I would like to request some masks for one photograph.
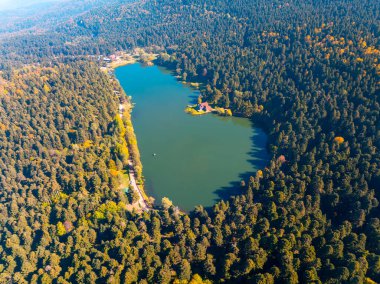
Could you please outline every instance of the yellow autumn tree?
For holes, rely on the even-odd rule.
[[[116,152],[124,165],[127,165],[128,163],[129,153],[128,149],[127,144],[124,139],[123,143],[116,143]]]
[[[168,198],[167,197],[163,197],[161,201],[162,205],[165,209],[169,209],[172,205],[173,207],[173,205],[172,201]]]
[[[115,161],[112,159],[111,159],[108,164],[108,168],[112,170],[117,170],[117,167]]]
[[[258,178],[262,178],[263,177],[263,173],[262,170],[258,170],[256,174],[257,179]]]
[[[364,283],[367,284],[375,284],[377,283],[370,278],[366,278]]]
[[[45,93],[49,93],[51,89],[50,88],[47,84],[44,84],[43,88]]]
[[[109,201],[106,203],[104,203],[98,207],[94,214],[94,218],[100,220],[105,219],[107,213],[115,213],[121,209],[114,201]],[[121,206],[124,206],[122,203]]]
[[[120,116],[118,115],[116,115],[114,120],[116,127],[119,131],[121,139],[122,138],[123,138],[126,132],[126,130],[123,122]]]
[[[92,146],[93,144],[94,143],[90,140],[86,140],[82,145],[82,147],[86,149]]]
[[[62,222],[58,222],[56,226],[58,236],[64,236],[62,235],[66,234],[66,230]]]

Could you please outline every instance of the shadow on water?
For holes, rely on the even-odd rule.
[[[199,139],[183,140],[183,147],[202,148],[202,143],[221,143],[215,149],[216,156],[213,156],[213,146],[204,153],[210,152],[210,159],[199,159],[191,156],[191,151],[186,151],[190,155],[184,155],[192,165],[184,163],[178,171],[179,173],[199,170],[196,163],[203,161],[213,163],[217,163],[208,177],[200,181],[205,182],[206,193],[202,192],[199,187],[190,182],[192,175],[185,176],[187,184],[183,184],[181,178],[177,174],[170,183],[164,182],[162,178],[169,172],[168,168],[172,171],[178,170],[166,159],[161,162],[163,166],[159,167],[148,158],[144,161],[146,178],[145,185],[148,194],[159,198],[173,194],[177,199],[186,198],[177,202],[181,208],[180,201],[187,210],[192,211],[197,204],[203,203],[205,208],[212,208],[207,205],[220,200],[227,200],[232,196],[242,193],[241,183],[242,179],[247,183],[257,170],[262,169],[266,166],[269,160],[269,154],[266,149],[267,137],[263,130],[259,128],[246,118],[231,117],[225,117],[212,114],[212,120],[208,117],[197,117],[197,121],[183,112],[187,104],[196,104],[200,93],[199,89],[193,87],[189,84],[183,84],[179,78],[174,78],[175,72],[158,66],[160,73],[154,67],[143,67],[147,73],[145,77],[138,65],[131,66],[124,68],[125,72],[117,72],[124,86],[129,86],[131,94],[137,97],[135,101],[137,106],[132,113],[132,119],[144,159],[144,149],[150,153],[156,152],[156,149],[167,150],[168,158],[171,149],[167,147],[169,141],[175,141],[182,130],[187,134],[194,130],[201,134],[207,131],[208,127],[216,127],[210,135],[198,135]],[[154,147],[148,141],[153,141],[152,137],[159,135],[154,128],[148,128],[152,125],[151,118],[167,127],[162,129],[173,129],[168,134],[176,133],[167,139],[156,141]],[[177,110],[172,115],[179,120],[171,123],[173,116],[157,121],[157,116],[161,114],[158,103],[168,104]],[[185,185],[190,188],[194,188],[194,195],[189,195],[176,189]],[[157,84],[151,89],[145,88],[144,81],[152,79],[152,84]],[[143,106],[150,107],[147,102],[154,103],[156,107],[151,109],[148,116]],[[225,164],[225,154],[228,146],[231,150],[228,154],[231,159],[229,164]],[[139,74],[143,79],[132,80],[134,74]],[[182,93],[187,96],[179,99],[177,104],[175,98]],[[153,93],[161,96],[159,100],[155,97],[151,97]],[[192,91],[180,90],[178,83],[186,89]],[[183,151],[180,146],[171,151]],[[207,169],[202,168],[201,173],[207,173]],[[148,164],[154,171],[148,171]],[[217,122],[213,119],[222,121],[226,123]],[[171,76],[162,77],[162,74]],[[229,175],[223,176],[226,172]],[[231,167],[230,172],[227,167]],[[177,159],[178,155],[173,160]]]
[[[246,172],[239,175],[239,181],[232,181],[227,185],[220,188],[213,192],[218,196],[214,199],[215,203],[216,203],[222,200],[227,200],[233,196],[243,193],[241,183],[243,181],[247,184],[249,181],[250,177],[256,174],[257,170],[262,169],[267,165],[270,160],[270,155],[267,148],[267,136],[263,129],[259,128],[252,122],[250,126],[253,131],[251,138],[250,136],[251,144],[251,150],[247,154],[251,157],[247,160],[252,167],[252,171]],[[190,101],[189,104],[193,105],[198,103],[198,97],[201,91],[187,84],[183,85],[190,89],[195,93],[189,97]],[[176,77],[176,72],[172,70],[169,70],[163,67],[159,67],[160,70],[177,78],[175,79],[181,82],[181,80]],[[214,116],[218,119],[225,120],[229,118],[216,115]],[[234,124],[245,124],[239,120],[235,120],[237,121],[233,121]],[[210,210],[214,205],[205,207],[205,209]]]
[[[189,96],[190,101],[190,105],[193,105],[198,103],[198,96],[200,95],[193,95]]]
[[[268,163],[270,159],[270,155],[267,149],[267,136],[262,129],[254,127],[252,126],[254,131],[250,139],[252,143],[251,149],[248,153],[250,158],[247,161],[252,165],[252,171],[243,173],[239,175],[240,181],[235,181],[231,182],[226,186],[219,188],[213,192],[219,197],[214,199],[216,203],[217,202],[223,200],[227,200],[233,196],[243,193],[241,185],[241,181],[245,181],[246,185],[248,182],[250,177],[255,175],[256,171],[264,168]],[[210,207],[206,207],[206,209],[211,209],[212,207],[211,205]]]

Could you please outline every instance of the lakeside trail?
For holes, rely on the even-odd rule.
[[[129,172],[129,176],[130,182],[129,187],[130,185],[131,189],[138,193],[139,198],[137,202],[131,205],[133,206],[131,207],[137,209],[136,203],[139,204],[140,208],[137,208],[145,211],[149,211],[151,208],[148,204],[144,198],[143,192],[142,191],[138,185],[136,181],[136,180],[133,161],[130,159],[128,160]],[[107,64],[107,68],[110,68],[114,70],[115,68],[121,66],[136,63],[140,58],[141,60],[141,53],[138,58],[134,58],[129,54],[126,55],[130,58],[127,60],[120,60]],[[119,104],[119,115],[122,120],[125,113],[123,112],[127,110],[126,104],[121,101]],[[151,56],[151,60],[152,60],[156,59],[158,54],[153,54],[149,53],[151,54],[144,54],[147,56]]]
[[[149,207],[144,198],[140,188],[138,186],[136,182],[135,173],[133,169],[133,164],[132,160],[128,160],[128,162],[130,169],[129,171],[130,185],[138,194],[139,198],[138,202],[143,211],[148,211],[149,209]]]
[[[137,203],[141,206],[140,207],[143,211],[147,211],[150,209],[148,205],[143,196],[142,191],[137,184],[135,174],[133,162],[131,159],[128,159],[129,173],[130,185],[131,189],[138,193],[139,199]],[[124,104],[120,103],[119,106],[119,112],[120,118],[123,118],[123,114],[125,110],[126,109]]]

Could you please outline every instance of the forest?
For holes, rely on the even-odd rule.
[[[222,0],[154,0],[148,1],[116,1],[73,16],[47,28],[0,35],[0,282],[19,283],[333,283],[380,283],[380,216],[379,205],[380,183],[380,2],[375,0],[305,0],[284,1]],[[125,210],[132,198],[119,189],[119,182],[112,173],[124,169],[129,152],[120,150],[120,145],[131,144],[123,135],[123,121],[117,120],[118,102],[113,91],[121,86],[101,71],[89,55],[107,54],[142,47],[160,54],[156,64],[168,67],[183,80],[201,83],[202,100],[232,110],[233,114],[250,118],[268,132],[271,160],[267,166],[242,183],[241,195],[217,202],[212,208],[197,207],[187,215],[170,206],[141,213]]]

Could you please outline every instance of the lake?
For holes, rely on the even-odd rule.
[[[221,117],[214,114],[208,114],[200,116],[192,116],[184,112],[187,105],[196,102],[199,92],[179,82],[167,69],[155,66],[151,67],[145,67],[140,64],[134,64],[117,68],[114,73],[128,96],[132,96],[132,100],[135,105],[132,114],[132,120],[136,134],[142,162],[146,193],[156,199],[156,204],[160,204],[162,197],[168,197],[176,205],[186,211],[192,210],[196,205],[211,206],[218,200],[240,192],[239,186],[242,179],[246,179],[257,171],[265,166],[269,158],[266,149],[267,138],[263,130],[254,126],[249,119],[236,117]]]

